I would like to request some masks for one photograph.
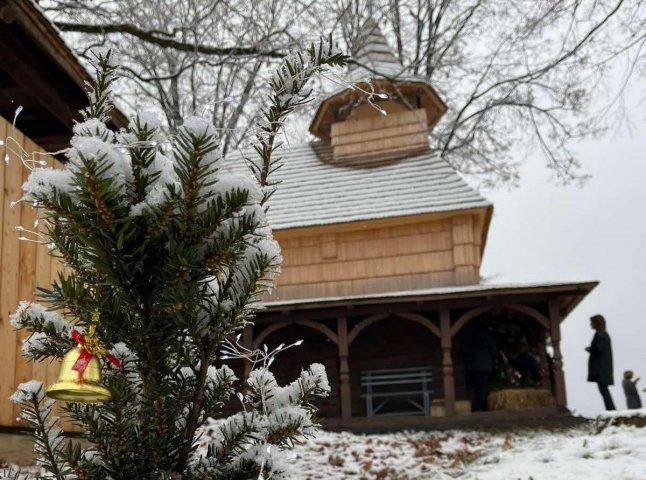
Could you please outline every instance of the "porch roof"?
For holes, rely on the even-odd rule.
[[[321,298],[280,300],[280,299],[263,302],[264,310],[270,312],[281,312],[341,307],[354,307],[364,305],[411,303],[444,302],[484,298],[491,300],[498,298],[542,296],[557,297],[559,301],[563,318],[573,310],[587,294],[591,292],[599,283],[598,281],[580,281],[576,282],[556,282],[501,284],[482,284],[442,287],[403,291]]]

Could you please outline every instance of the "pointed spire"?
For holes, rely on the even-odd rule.
[[[404,70],[403,66],[395,56],[380,28],[377,22],[372,18],[368,18],[363,25],[360,33],[354,43],[352,50],[353,51],[352,58],[355,61],[350,66],[349,72],[351,80],[358,81],[368,78],[394,78],[400,76]]]

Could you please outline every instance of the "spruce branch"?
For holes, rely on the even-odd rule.
[[[111,87],[117,77],[117,72],[118,68],[113,54],[111,50],[94,49],[91,53],[90,60],[96,72],[96,77],[94,81],[85,83],[86,92],[89,100],[89,105],[85,110],[81,112],[84,118],[94,118],[99,120],[104,123],[109,119],[109,115],[113,107],[109,97],[111,91]]]
[[[23,473],[19,467],[17,468],[11,465],[0,469],[0,480],[30,480],[33,478],[31,475]]]
[[[59,418],[52,415],[53,400],[45,398],[42,382],[32,380],[32,381],[20,384],[16,392],[10,397],[11,401],[22,406],[21,418],[26,421],[32,430],[35,442],[34,449],[40,465],[57,480],[67,480],[68,476],[72,473],[65,461],[62,449],[64,441],[61,428],[57,424]]]
[[[195,392],[190,405],[187,417],[187,423],[182,447],[181,447],[177,466],[177,470],[181,472],[185,470],[191,451],[194,447],[194,438],[203,405],[207,378],[207,373],[209,366],[207,352],[202,352],[200,359],[200,367],[197,374]]]
[[[261,120],[256,123],[256,134],[251,146],[259,158],[255,160],[247,158],[247,163],[261,186],[266,188],[263,203],[269,199],[277,182],[270,182],[269,175],[280,168],[280,158],[276,159],[272,158],[274,153],[281,145],[275,142],[278,135],[284,124],[287,115],[297,107],[306,104],[310,99],[312,90],[305,90],[306,85],[311,78],[328,67],[342,66],[346,64],[348,57],[335,48],[330,35],[328,39],[321,39],[318,44],[312,43],[308,49],[303,52],[299,51],[291,53],[285,57],[280,65],[275,71],[269,83],[272,90],[270,105],[261,112]]]

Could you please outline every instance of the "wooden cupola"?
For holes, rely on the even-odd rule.
[[[369,165],[375,162],[400,158],[423,152],[429,149],[428,133],[444,113],[447,107],[432,86],[422,79],[408,74],[391,50],[377,23],[372,19],[367,19],[354,47],[349,76],[352,86],[335,93],[322,101],[311,123],[308,131],[333,147],[334,161],[347,161],[360,165]]]

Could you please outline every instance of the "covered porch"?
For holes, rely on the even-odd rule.
[[[460,418],[470,412],[470,382],[465,366],[475,323],[486,321],[503,358],[510,356],[521,344],[536,357],[540,374],[527,387],[549,393],[549,402],[514,412],[513,416],[537,416],[566,411],[567,403],[561,348],[560,324],[584,297],[596,286],[597,282],[559,284],[505,285],[471,285],[348,297],[267,302],[265,311],[259,314],[253,327],[247,327],[242,338],[246,347],[256,348],[266,344],[270,347],[303,339],[303,346],[280,353],[272,368],[280,384],[297,377],[302,366],[314,362],[324,363],[333,389],[328,399],[318,404],[323,422],[330,427],[341,428],[364,424],[376,427],[404,421],[404,416],[417,415],[417,422],[437,424],[439,419]],[[366,372],[378,372],[392,384],[371,395],[366,378]],[[414,370],[430,371],[423,386],[421,380],[401,386]],[[503,404],[497,406],[498,411],[472,414],[499,417],[509,408]],[[491,380],[492,389],[503,390],[505,380],[495,376]],[[425,391],[430,399],[425,403]]]

